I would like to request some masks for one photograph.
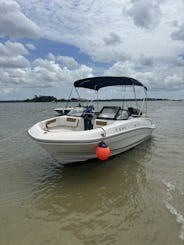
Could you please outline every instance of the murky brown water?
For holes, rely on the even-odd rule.
[[[53,245],[90,244],[118,245],[123,244],[134,245],[164,245],[173,244],[177,245],[184,244],[184,130],[184,102],[173,102],[164,101],[149,103],[149,109],[157,128],[153,133],[153,137],[149,140],[130,151],[112,158],[105,162],[94,160],[81,164],[63,166],[54,160],[34,142],[27,135],[26,130],[36,122],[54,115],[53,109],[59,104],[46,103],[28,104],[24,103],[10,104],[0,104],[0,230],[0,244],[7,245],[49,244]]]

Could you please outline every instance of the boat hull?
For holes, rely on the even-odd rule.
[[[88,142],[83,139],[81,134],[81,139],[75,142],[70,140],[63,142],[62,141],[58,142],[52,142],[37,140],[37,143],[48,152],[57,160],[63,164],[68,164],[66,163],[85,161],[91,159],[96,158],[96,148],[101,141],[105,141],[109,148],[110,148],[111,156],[124,152],[136,146],[141,143],[150,136],[154,128],[153,124],[148,127],[131,128],[132,129],[117,133],[116,135],[106,135],[106,137],[102,137],[99,139],[94,139]]]

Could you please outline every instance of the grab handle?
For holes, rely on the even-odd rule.
[[[104,128],[103,127],[99,127],[103,130],[103,134],[102,132],[101,135],[102,137],[106,137],[106,132]]]

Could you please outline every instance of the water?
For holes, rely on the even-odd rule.
[[[149,110],[157,127],[151,139],[124,154],[118,155],[104,162],[94,160],[81,164],[74,164],[63,166],[53,159],[28,136],[26,130],[36,122],[54,115],[53,109],[61,105],[50,103],[0,103],[0,221],[0,245],[9,245],[48,244],[53,245],[64,244],[87,244],[118,245],[122,244],[137,245],[164,245],[173,244],[177,245],[184,244],[184,151],[183,147],[184,143],[184,102],[165,101],[161,102],[156,101],[148,104]]]

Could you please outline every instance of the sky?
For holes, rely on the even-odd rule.
[[[184,99],[184,0],[84,0],[0,0],[0,100],[8,100],[32,98],[36,95],[51,95],[57,98],[68,98],[74,81],[91,76],[127,76],[135,78],[148,87],[148,97],[175,99]],[[104,97],[108,97],[110,92],[104,92]]]

